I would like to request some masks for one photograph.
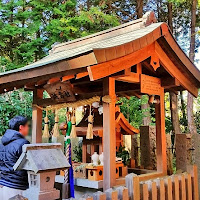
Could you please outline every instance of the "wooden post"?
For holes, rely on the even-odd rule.
[[[166,151],[166,143],[165,126],[165,113],[164,96],[164,88],[161,88],[161,91],[160,98],[157,98],[158,101],[155,106],[156,118],[156,139],[157,165],[157,171],[160,172],[164,173],[166,176],[167,172],[167,168]]]
[[[95,147],[94,144],[90,144],[90,148],[91,156],[91,163],[92,161],[92,155],[93,155],[95,151]]]
[[[85,163],[87,162],[87,145],[83,143],[82,148],[82,162]]]
[[[32,111],[32,143],[42,143],[42,119],[43,121],[42,111],[41,109],[36,106],[38,105],[33,105]],[[37,90],[33,91],[33,104],[38,100],[36,99],[42,99],[43,97],[43,90],[39,90],[35,89]]]
[[[116,177],[115,173],[116,171],[116,164],[115,160],[116,156],[116,144],[115,123],[115,104],[116,100],[115,89],[115,79],[109,77],[104,79],[104,86],[103,84],[104,95],[110,95],[111,99],[111,103],[110,104],[104,103],[103,106],[103,141],[104,161],[104,176],[103,187],[104,191],[114,186],[115,185]]]

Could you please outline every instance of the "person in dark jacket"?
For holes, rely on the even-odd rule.
[[[29,128],[28,119],[22,116],[17,116],[10,120],[9,125],[9,129],[6,131],[1,140],[0,149],[0,172],[1,170],[0,179],[0,200],[6,200],[16,195],[22,195],[23,190],[26,190],[28,187],[28,176],[26,170],[14,171],[13,167],[19,158],[22,153],[22,148],[24,144],[29,144],[29,142],[24,138],[28,135],[29,131]]]

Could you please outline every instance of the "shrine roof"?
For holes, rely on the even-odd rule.
[[[137,64],[136,59],[138,63],[143,62],[144,67],[148,70],[147,76],[153,74],[159,78],[167,77],[167,80],[172,77],[178,80],[180,86],[172,88],[175,91],[187,89],[189,91],[195,96],[197,96],[197,90],[200,86],[200,72],[197,68],[186,55],[180,47],[173,36],[167,24],[162,22],[157,23],[153,12],[148,12],[141,18],[124,24],[104,31],[71,41],[55,45],[52,48],[49,52],[49,55],[34,63],[24,67],[2,73],[0,73],[0,93],[1,93],[24,87],[32,91],[38,88],[43,88],[51,79],[56,78],[61,81],[63,77],[68,76],[67,80],[74,79],[77,83],[77,75],[81,74],[80,78],[86,76],[80,73],[85,73],[88,78],[89,74],[89,81],[94,81],[112,75]],[[151,64],[148,59],[155,55],[160,58],[160,69],[156,70]],[[123,58],[126,58],[126,67],[124,64]],[[190,87],[190,85],[194,86],[195,91]],[[105,70],[101,70],[102,64]],[[130,58],[134,54],[134,59]],[[121,67],[116,67],[120,65],[124,65]],[[70,75],[72,79],[68,79]],[[106,73],[99,73],[103,71]]]
[[[68,162],[61,149],[61,144],[48,144],[42,143],[44,144],[25,144],[23,147],[23,151],[20,157],[14,166],[14,170],[21,170],[23,169],[29,171],[33,171],[36,173],[43,171],[48,171],[55,170],[53,171],[70,168],[70,166]]]
[[[141,131],[131,125],[120,111],[120,109],[117,105],[116,109],[115,116],[116,127],[121,128],[121,133],[125,135],[132,135],[137,134]],[[96,109],[92,109],[94,110],[93,113],[94,118],[93,127],[94,135],[99,135],[101,134],[101,130],[103,130],[103,114],[99,114],[98,110]],[[82,136],[86,135],[88,125],[88,121],[87,119],[89,114],[89,110],[86,110],[86,112],[82,119],[76,127],[77,134],[78,136]]]

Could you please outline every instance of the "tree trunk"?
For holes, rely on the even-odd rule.
[[[173,133],[175,134],[179,134],[181,132],[180,129],[178,111],[178,100],[177,96],[174,92],[170,92],[170,104],[171,118],[173,129]],[[169,2],[168,5],[168,24],[170,28],[172,33],[173,33],[173,6],[172,2]]]
[[[147,104],[142,104],[141,107],[142,110],[146,110],[144,113],[145,116],[142,121],[143,121],[143,125],[145,126],[149,126],[151,122],[151,118],[150,111],[149,112],[150,107],[149,103],[145,103]]]
[[[197,0],[192,0],[191,20],[191,30],[190,47],[189,58],[190,58],[192,62],[194,62],[195,54],[195,34],[196,18],[196,14]],[[189,132],[192,134],[197,134],[197,131],[196,126],[194,121],[193,104],[193,95],[188,92],[187,101],[187,110],[188,126]]]
[[[175,134],[179,134],[181,133],[179,120],[178,109],[178,99],[176,94],[172,92],[170,92],[170,105],[171,117],[173,129],[174,134],[177,135]]]
[[[143,14],[143,0],[137,0],[137,5],[136,10],[137,14],[137,18],[142,18]]]
[[[173,6],[172,2],[169,2],[168,5],[168,24],[173,34]]]
[[[181,111],[183,116],[183,120],[184,124],[182,125],[187,126],[188,126],[187,122],[186,111],[186,107],[185,102],[183,97],[183,93],[184,92],[180,91],[181,106]]]

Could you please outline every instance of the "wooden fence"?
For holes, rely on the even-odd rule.
[[[126,177],[126,187],[123,186],[117,187],[114,189],[110,189],[104,192],[97,192],[92,195],[93,196],[85,195],[80,200],[119,200],[158,200],[199,200],[198,185],[198,177],[197,169],[196,165],[188,167],[188,172],[178,174],[170,176],[162,177],[145,181],[140,181],[140,176],[132,175],[131,174]]]

